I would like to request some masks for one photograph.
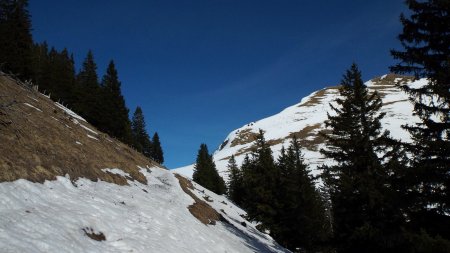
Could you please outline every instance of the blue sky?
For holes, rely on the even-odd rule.
[[[387,73],[390,65],[394,63],[389,54],[390,49],[400,47],[396,37],[401,30],[399,15],[406,10],[402,0],[379,0],[375,1],[347,0],[145,0],[122,1],[116,0],[64,0],[30,0],[30,9],[32,17],[34,40],[40,42],[45,41],[59,49],[66,47],[74,54],[77,65],[80,66],[88,50],[92,50],[99,69],[99,76],[103,75],[109,60],[114,58],[122,84],[122,90],[131,113],[139,104],[144,112],[148,130],[152,135],[155,130],[159,133],[165,154],[166,164],[170,169],[193,163],[200,144],[205,142],[211,150],[215,150],[229,132],[245,124],[274,114],[286,107],[299,102],[301,98],[318,89],[337,84],[345,71],[354,61],[358,64],[365,80]]]

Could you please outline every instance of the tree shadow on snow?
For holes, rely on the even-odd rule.
[[[275,242],[274,241],[273,249],[256,238],[249,235],[248,235],[233,225],[227,222],[222,222],[222,223],[227,230],[232,233],[236,235],[236,236],[245,240],[245,244],[255,252],[261,253],[280,252],[290,252],[290,251],[282,247]],[[253,234],[259,234],[260,232],[252,228],[251,227],[249,232]]]

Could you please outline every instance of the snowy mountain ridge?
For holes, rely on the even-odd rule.
[[[229,133],[227,137],[213,155],[219,173],[227,180],[227,163],[230,156],[234,155],[237,163],[241,164],[246,154],[251,152],[256,135],[261,128],[264,132],[266,140],[271,146],[274,157],[278,157],[282,146],[288,147],[291,136],[295,134],[302,144],[305,159],[310,165],[313,174],[318,174],[317,166],[327,162],[319,152],[325,145],[324,140],[318,133],[324,130],[327,113],[332,113],[330,105],[338,96],[338,87],[334,86],[319,90],[302,99],[299,103],[289,107],[277,114],[245,125]],[[400,125],[413,124],[419,120],[413,113],[413,106],[408,99],[408,95],[396,85],[421,86],[426,83],[426,79],[415,80],[411,77],[392,74],[388,74],[365,82],[370,91],[377,91],[381,96],[383,103],[381,111],[387,113],[382,122],[383,128],[388,130],[394,138],[406,141],[410,140],[410,136]],[[188,177],[192,177],[193,165],[177,168],[175,171]]]

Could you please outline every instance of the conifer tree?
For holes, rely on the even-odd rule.
[[[315,187],[314,180],[309,174],[307,166],[304,161],[299,142],[294,135],[287,151],[286,152],[283,146],[277,165],[280,171],[279,175],[279,185],[277,186],[278,212],[275,226],[272,229],[274,238],[284,246],[292,250],[299,248],[311,252],[320,250],[329,235],[329,227],[327,224],[324,202],[319,192]]]
[[[31,22],[30,15],[28,11],[28,0],[0,0],[0,66],[2,71],[7,72],[11,72],[18,75],[20,79],[25,80],[31,79],[33,76],[32,61],[32,50],[33,42],[31,32]]]
[[[49,87],[49,83],[46,81],[48,77],[49,73],[49,58],[48,53],[49,55],[48,44],[45,42],[41,43],[37,43],[33,45],[32,50],[33,59],[32,63],[34,76],[33,79],[36,84],[39,85],[39,90],[48,94]]]
[[[239,168],[234,157],[234,155],[232,155],[229,160],[227,165],[229,178],[228,177],[228,182],[227,189],[228,187],[227,195],[233,202],[239,206],[241,206],[243,202],[244,191],[243,186],[243,177],[242,172]]]
[[[201,144],[194,167],[193,180],[197,183],[210,190],[218,194],[222,194],[226,193],[226,189],[225,184],[222,178],[218,173],[214,162],[211,155],[209,154],[208,149],[206,144]]]
[[[59,52],[52,47],[49,52],[47,42],[33,45],[33,59],[32,63],[34,74],[33,80],[39,87],[40,91],[51,95],[51,99],[55,101],[60,102],[66,105],[73,105],[77,99],[75,96],[75,67],[72,54],[71,56],[66,48]]]
[[[385,152],[388,133],[382,131],[380,121],[385,114],[379,112],[382,102],[376,91],[370,95],[367,88],[363,83],[360,72],[354,63],[344,76],[339,91],[341,98],[336,99],[335,105],[331,105],[334,113],[328,115],[326,125],[332,132],[325,136],[327,140],[327,149],[321,151],[326,157],[334,160],[337,164],[323,167],[324,171],[323,178],[328,189],[332,203],[333,223],[333,229],[336,247],[338,252],[385,252],[394,250],[398,246],[395,241],[400,229],[397,218],[402,216],[396,214],[392,207],[392,201],[389,197],[393,191],[389,185],[388,174],[382,160],[377,154]]]
[[[408,192],[415,196],[409,204],[409,214],[412,225],[417,231],[424,230],[433,236],[438,235],[450,239],[448,231],[450,224],[450,173],[450,36],[450,1],[442,0],[433,0],[425,1],[407,0],[406,4],[410,10],[411,16],[400,15],[403,26],[403,31],[398,37],[404,50],[392,50],[391,55],[400,62],[391,68],[392,72],[414,74],[416,78],[426,77],[429,81],[423,87],[400,86],[410,95],[410,99],[414,105],[414,112],[420,117],[421,122],[417,124],[404,126],[412,136],[413,144],[407,147],[413,158],[409,174],[405,176]]]
[[[132,118],[131,126],[134,146],[139,152],[143,153],[146,157],[151,158],[152,152],[152,144],[149,136],[146,129],[146,125],[143,113],[141,107],[137,106]]]
[[[276,186],[277,174],[278,171],[275,165],[270,147],[265,140],[263,130],[260,129],[256,141],[256,150],[252,153],[252,157],[249,164],[243,165],[244,181],[244,187],[246,187],[246,192],[245,206],[249,219],[262,222],[261,229],[269,229],[274,225],[276,214],[276,200],[274,190]]]
[[[157,132],[155,132],[152,139],[152,156],[153,160],[159,163],[159,164],[163,164],[164,162],[164,157],[163,152],[160,141],[159,136]]]
[[[103,92],[104,102],[102,107],[104,108],[103,112],[104,116],[101,118],[105,120],[104,124],[104,131],[109,134],[128,144],[132,144],[131,123],[128,116],[129,111],[126,106],[124,98],[121,91],[121,82],[119,81],[118,74],[113,61],[111,60],[104,76],[103,76],[101,85]]]
[[[99,123],[103,123],[105,121],[102,117],[102,92],[99,85],[98,81],[97,68],[92,51],[88,51],[85,61],[83,63],[82,68],[77,77],[77,103],[74,105],[77,112],[82,116],[89,122],[100,129],[100,130],[104,130],[104,127]]]

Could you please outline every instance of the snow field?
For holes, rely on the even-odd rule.
[[[5,253],[20,252],[135,252],[250,252],[284,252],[281,248],[275,244],[271,238],[254,230],[254,226],[238,227],[238,223],[244,220],[238,215],[244,212],[229,202],[225,208],[219,203],[227,200],[206,190],[202,190],[213,199],[212,205],[230,214],[228,218],[236,227],[219,222],[214,226],[203,224],[190,214],[187,207],[193,203],[193,199],[182,191],[178,181],[170,171],[157,168],[145,169],[141,167],[141,171],[147,178],[149,183],[146,185],[129,180],[129,186],[121,186],[101,181],[95,182],[82,178],[73,183],[68,177],[59,177],[54,181],[47,181],[43,184],[33,183],[22,179],[12,182],[0,183],[0,251]],[[82,229],[104,234],[106,241],[96,241],[86,235]],[[104,169],[112,173],[127,176],[121,169]]]

